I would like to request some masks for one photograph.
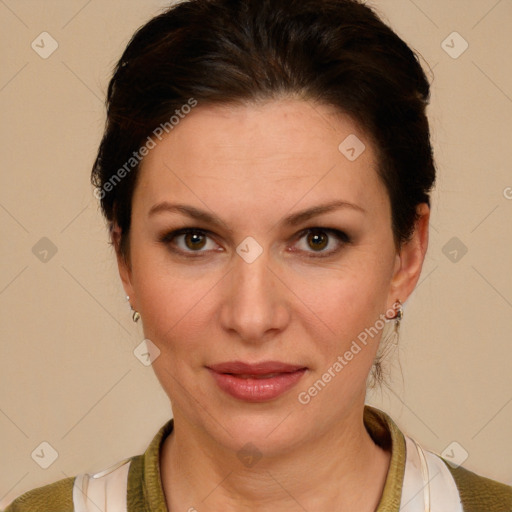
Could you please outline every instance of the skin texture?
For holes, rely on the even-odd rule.
[[[141,313],[145,336],[159,348],[161,354],[153,363],[155,373],[172,402],[176,430],[166,439],[161,456],[162,480],[169,510],[304,510],[375,510],[381,496],[391,455],[375,445],[362,424],[367,378],[381,338],[382,330],[306,405],[298,402],[298,394],[309,389],[350,347],[353,340],[391,309],[397,298],[405,302],[418,281],[428,244],[429,206],[419,205],[420,217],[412,240],[397,251],[392,236],[390,203],[385,187],[377,176],[375,155],[368,137],[348,116],[337,113],[332,107],[295,99],[281,99],[256,104],[197,107],[144,158],[134,195],[128,262],[117,250],[121,280],[134,308]],[[205,366],[235,360],[248,362],[279,361],[309,368],[295,387],[272,401],[248,404],[221,391]],[[164,201],[190,205],[221,217],[219,226],[171,212],[148,213],[153,206]],[[348,201],[366,212],[344,207],[291,226],[282,223],[289,214],[336,200]],[[349,161],[338,149],[340,142],[354,133],[367,147],[355,161]],[[235,250],[248,237],[254,238],[264,252],[249,264]],[[169,232],[187,227],[209,231],[199,242],[184,235],[166,243],[159,240]],[[244,465],[236,453],[248,443],[263,456],[252,468]],[[329,228],[345,232],[352,240],[347,244],[325,231]],[[319,242],[308,240],[307,228],[322,228]],[[116,226],[112,239],[118,248],[120,231]],[[313,256],[334,251],[326,257]],[[200,250],[202,257],[192,258]]]

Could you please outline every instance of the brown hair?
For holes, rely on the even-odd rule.
[[[104,214],[111,227],[116,223],[121,229],[120,251],[128,259],[131,206],[143,144],[148,143],[159,127],[173,129],[172,116],[178,118],[186,105],[246,102],[291,96],[332,105],[358,122],[372,142],[378,157],[378,172],[390,196],[393,235],[397,248],[411,237],[417,218],[416,206],[421,203],[430,204],[430,192],[436,179],[428,123],[425,110],[429,100],[429,84],[416,55],[369,7],[356,0],[184,0],[144,24],[133,36],[116,67],[108,88],[106,128],[92,172],[92,179]]]

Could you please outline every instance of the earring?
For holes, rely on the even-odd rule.
[[[133,308],[130,303],[130,307],[133,313],[132,314],[132,319],[135,323],[139,321],[141,317],[140,313]],[[128,302],[130,299],[130,298],[127,294],[126,299]]]
[[[403,309],[401,301],[397,298],[393,307],[397,312],[396,316],[394,317],[395,321],[395,330],[398,331],[399,327],[404,315],[403,313]]]
[[[393,308],[396,312],[395,316],[390,318],[386,316],[387,320],[390,321],[394,320],[394,328],[393,330],[386,339],[384,343],[382,343],[378,353],[379,361],[387,359],[392,352],[398,347],[399,339],[400,322],[403,318],[403,310],[401,301],[396,298]]]

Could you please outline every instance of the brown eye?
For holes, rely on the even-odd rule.
[[[203,256],[209,252],[218,250],[218,247],[210,236],[207,231],[196,229],[185,228],[180,230],[174,231],[166,234],[160,237],[160,242],[167,246],[171,250],[176,253],[192,257],[199,256]],[[212,246],[208,247],[209,242]]]
[[[206,244],[206,238],[203,234],[195,232],[191,232],[183,235],[184,236],[184,240],[186,247],[192,250],[202,249]]]
[[[345,233],[336,229],[316,227],[304,230],[299,236],[299,252],[305,253],[307,257],[327,257],[332,256],[337,253],[346,245],[351,244],[351,238]]]
[[[315,250],[323,250],[328,244],[328,237],[323,232],[320,231],[316,232],[310,232],[307,237],[307,241],[311,248]]]

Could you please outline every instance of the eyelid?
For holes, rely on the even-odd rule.
[[[346,245],[352,243],[352,238],[346,232],[336,228],[330,228],[319,226],[312,226],[301,230],[290,239],[295,243],[302,239],[306,235],[312,232],[323,232],[335,238],[341,246],[336,249],[327,251],[321,251],[317,252],[313,251],[292,250],[291,252],[301,252],[306,254],[306,257],[319,258],[331,256],[337,253]],[[167,232],[159,238],[159,241],[169,246],[173,240],[180,236],[193,233],[203,235],[215,242],[215,234],[207,229],[191,227],[187,227]],[[186,257],[199,257],[212,251],[205,251],[201,250],[195,251],[190,250],[184,251],[180,249],[172,249],[172,251],[181,255],[186,255]]]

